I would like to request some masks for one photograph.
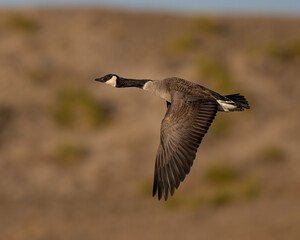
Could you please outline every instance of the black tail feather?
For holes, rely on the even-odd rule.
[[[245,97],[239,94],[233,94],[229,95],[226,95],[225,97],[235,102],[238,108],[240,108],[240,110],[241,110],[245,109],[243,108],[250,109],[250,107],[247,100],[246,101]]]

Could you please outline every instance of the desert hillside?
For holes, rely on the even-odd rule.
[[[300,239],[300,171],[299,150],[300,136],[299,121],[300,34],[299,30],[300,18],[283,18],[256,16],[180,15],[95,9],[74,9],[28,10],[0,10],[0,230],[2,239],[17,240],[150,239],[180,239],[265,240]],[[160,124],[167,107],[163,100],[137,89],[116,89],[93,80],[108,73],[115,73],[123,77],[159,79],[176,76],[201,84],[223,94],[241,93],[246,96],[251,106],[249,111],[230,113],[219,113],[200,146],[196,159],[190,173],[173,196],[166,202],[151,197],[155,155],[159,141]]]

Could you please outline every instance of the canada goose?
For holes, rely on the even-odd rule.
[[[209,89],[197,84],[175,77],[167,78],[162,80],[132,79],[122,78],[115,74],[109,74],[94,80],[102,82],[117,88],[132,87],[137,87],[150,92],[162,98],[167,101],[167,112],[161,124],[160,137],[160,143],[158,149],[155,163],[153,193],[153,197],[157,192],[159,201],[163,194],[166,201],[170,192],[171,196],[189,172],[195,158],[198,147],[216,115],[217,111],[231,112],[232,111],[242,111],[249,108],[248,103],[244,96],[237,94],[223,96]]]

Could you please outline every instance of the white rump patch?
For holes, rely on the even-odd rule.
[[[111,79],[110,79],[107,81],[105,83],[114,87],[116,87],[116,83],[117,77],[116,76],[112,76]]]
[[[231,111],[236,108],[236,106],[232,104],[234,104],[234,102],[232,101],[227,101],[217,100],[218,104],[220,105],[221,109],[222,110],[226,112]]]

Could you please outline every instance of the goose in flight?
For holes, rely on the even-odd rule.
[[[245,97],[239,94],[235,94],[223,96],[216,92],[197,84],[175,77],[168,78],[161,80],[137,79],[122,78],[115,74],[109,74],[95,80],[112,86],[117,88],[136,87],[152,93],[167,101],[167,111],[161,123],[160,138],[160,142],[156,157],[154,173],[153,196],[157,193],[159,201],[163,197],[166,201],[170,192],[171,197],[179,186],[189,172],[195,158],[198,147],[216,115],[217,111],[229,112],[236,111],[242,111],[250,108]]]

